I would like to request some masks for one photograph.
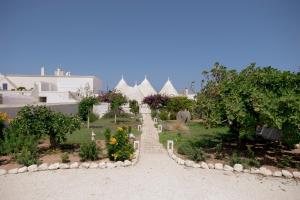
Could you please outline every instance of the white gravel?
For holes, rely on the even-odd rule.
[[[289,200],[300,199],[300,187],[294,179],[288,179],[269,177],[264,178],[260,176],[249,174],[243,174],[214,170],[194,168],[186,168],[177,164],[169,158],[166,152],[160,153],[146,153],[142,151],[140,154],[140,159],[137,165],[124,168],[102,169],[76,169],[34,172],[36,173],[11,174],[0,176],[0,199],[7,200],[16,200],[20,199],[25,200],[73,200],[107,199],[118,200],[122,199],[139,200],[147,199],[160,200],[178,200],[195,199],[207,200],[212,199],[227,200],[254,200],[280,199]],[[145,120],[146,125],[149,120],[147,117]]]

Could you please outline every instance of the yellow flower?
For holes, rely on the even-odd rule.
[[[3,112],[0,112],[0,120],[4,121],[8,120],[8,116],[7,113]]]
[[[122,127],[118,127],[117,130],[117,131],[122,132],[123,130],[123,128]]]
[[[111,137],[110,140],[109,144],[114,145],[118,142],[117,141],[115,137]]]
[[[117,154],[112,154],[112,156],[114,159],[115,161],[118,156]]]

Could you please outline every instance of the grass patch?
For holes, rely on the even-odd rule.
[[[160,142],[166,147],[167,140],[173,140],[175,148],[177,148],[179,143],[187,141],[192,141],[196,146],[201,147],[214,147],[223,140],[224,140],[229,137],[231,137],[231,134],[227,131],[229,130],[227,127],[211,128],[208,129],[198,122],[191,122],[187,124],[188,130],[183,133],[184,132],[178,131],[177,132],[171,131],[164,131],[164,132],[160,134]],[[168,123],[174,123],[176,122],[170,121],[165,122]]]
[[[103,131],[107,128],[111,129],[113,131],[117,129],[117,127],[128,126],[126,127],[131,126],[132,128],[132,133],[136,136],[138,136],[142,133],[137,130],[137,125],[140,124],[138,118],[132,117],[134,118],[118,118],[117,124],[114,123],[114,119],[108,118],[104,118],[98,119],[90,124],[90,129],[86,128],[86,125],[83,125],[80,130],[78,130],[71,134],[67,135],[67,139],[65,143],[66,144],[83,144],[87,143],[91,141],[91,135],[92,129],[96,135],[95,138],[97,140],[105,140]]]

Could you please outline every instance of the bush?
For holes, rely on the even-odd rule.
[[[62,163],[66,163],[70,162],[68,153],[66,152],[62,154],[61,153],[61,157]]]
[[[118,114],[117,112],[117,117],[120,118],[131,118],[132,116],[131,114],[123,112],[119,112]],[[112,111],[109,112],[105,114],[104,114],[103,118],[108,119],[113,119],[115,117],[115,113]]]
[[[178,97],[174,97],[170,98],[168,102],[167,103],[166,107],[169,112],[173,112],[178,113],[176,112],[187,110],[191,110],[195,102],[192,100],[191,100],[184,96],[176,96]]]
[[[230,159],[229,164],[232,166],[236,164],[241,164],[242,162],[242,161],[238,153],[236,152],[235,152],[231,155]]]
[[[299,143],[300,139],[300,134],[298,129],[297,126],[288,125],[284,125],[284,129],[283,134],[284,132],[282,139],[282,144],[286,146],[291,149],[295,147],[293,146],[298,143]]]
[[[216,145],[216,151],[215,158],[218,159],[222,159],[223,157],[222,151],[223,147],[222,143],[220,143]]]
[[[110,131],[106,130],[105,132],[105,136],[109,159],[115,161],[119,161],[130,160],[132,157],[134,151],[133,146],[129,141],[128,136],[128,132],[126,129],[119,127],[114,135],[111,134]]]
[[[0,112],[0,140],[4,138],[3,131],[5,127],[5,121],[9,120],[8,119],[8,117],[7,113],[3,112]]]
[[[246,166],[254,167],[258,167],[257,168],[261,166],[261,165],[260,161],[255,158],[249,158],[247,159],[242,163]]]
[[[154,118],[158,116],[158,114],[157,110],[153,109],[151,111],[151,117]]]
[[[167,104],[169,100],[169,97],[158,94],[154,95],[151,95],[144,98],[143,101],[144,104],[148,104],[151,109],[152,110],[161,109],[165,107],[166,107]]]
[[[172,112],[170,114],[170,120],[176,120],[176,113]]]
[[[87,97],[83,98],[80,102],[78,106],[78,112],[80,117],[83,121],[87,121],[88,114],[90,113],[93,107],[93,105],[94,105],[98,103],[98,99],[94,97]]]
[[[35,137],[27,137],[23,142],[22,148],[20,152],[20,153],[13,154],[16,156],[14,156],[19,164],[27,166],[38,163],[38,159],[37,146],[38,143]]]
[[[169,119],[169,113],[165,111],[161,111],[159,114],[159,118],[163,121],[165,121]]]
[[[293,159],[292,158],[292,157],[287,155],[283,155],[281,159],[278,161],[277,166],[281,168],[290,167]]]
[[[37,152],[35,151],[31,151],[27,148],[23,148],[21,152],[17,156],[17,162],[22,165],[29,166],[33,164],[37,164],[38,162],[37,156]]]
[[[200,147],[194,147],[192,143],[188,142],[184,141],[186,142],[182,142],[178,147],[178,153],[184,155],[185,155],[190,159],[194,161],[205,161],[205,154],[202,148]]]
[[[89,117],[90,123],[94,122],[100,118],[95,114],[93,113],[89,113]]]
[[[89,160],[93,161],[98,159],[99,150],[98,147],[97,147],[95,142],[91,142],[89,143],[88,143],[81,145],[79,155],[82,161],[86,161]]]
[[[137,115],[139,112],[139,105],[137,101],[136,100],[133,100],[129,101],[130,112],[131,112],[135,115]]]
[[[51,146],[55,146],[66,140],[66,134],[70,134],[75,130],[80,128],[80,120],[78,117],[65,115],[61,113],[53,111],[44,106],[24,106],[18,113],[15,119],[11,121],[8,127],[5,131],[5,139],[8,139],[11,146],[15,148],[18,143],[22,148],[22,138],[33,136],[37,139],[41,138],[44,135],[49,135],[50,139]],[[16,142],[17,144],[12,144]],[[17,149],[20,150],[20,148]]]

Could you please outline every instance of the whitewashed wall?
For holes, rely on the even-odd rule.
[[[108,111],[109,113],[110,104],[108,103],[100,103],[102,104],[94,105],[93,108],[93,113],[94,113],[99,116],[99,118],[103,117]]]
[[[59,92],[55,91],[53,92],[49,91],[49,92],[42,91],[39,93],[39,97],[47,97],[47,103],[73,103],[78,102],[75,99],[71,98],[70,93],[68,92]]]

